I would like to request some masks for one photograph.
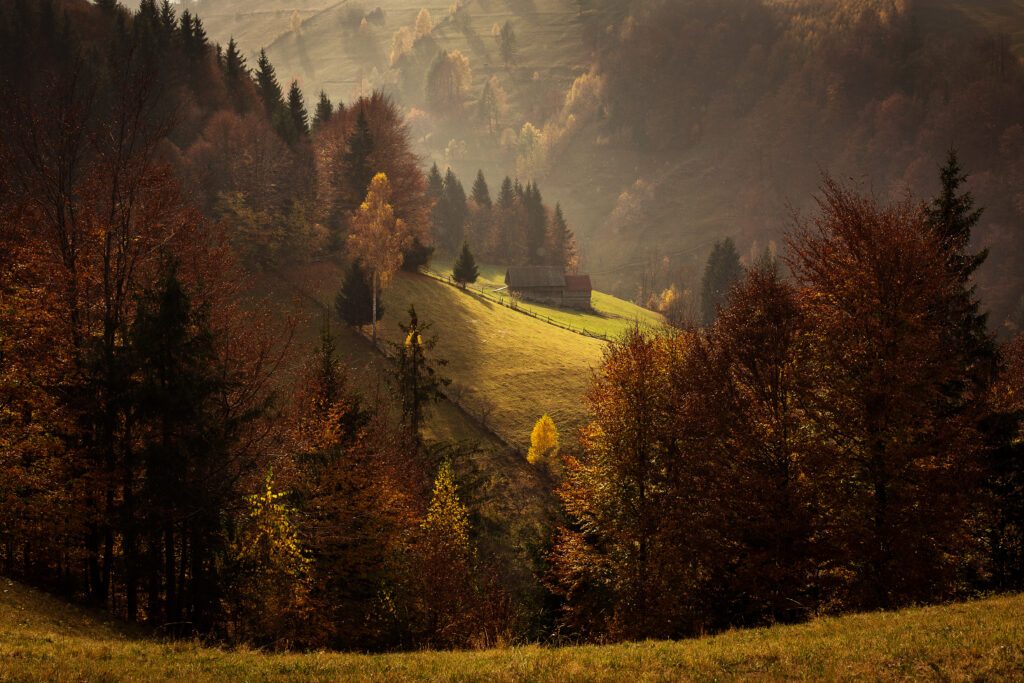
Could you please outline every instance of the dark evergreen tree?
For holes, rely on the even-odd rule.
[[[287,105],[292,125],[292,128],[297,138],[307,136],[309,133],[308,113],[306,109],[303,96],[298,84],[297,80],[293,80],[290,87]]]
[[[465,236],[465,227],[468,211],[465,192],[461,183],[449,167],[444,177],[441,220],[438,233],[439,240],[444,251],[449,254],[454,254],[458,248],[459,243],[463,241]]]
[[[534,183],[528,183],[523,192],[523,203],[525,211],[528,261],[534,265],[541,265],[551,261],[547,248],[547,219],[546,212],[538,186]]]
[[[516,195],[515,186],[510,177],[506,176],[503,180],[499,193],[498,202],[499,208],[508,209],[512,208],[516,199]]]
[[[236,82],[240,80],[243,75],[248,75],[245,58],[238,49],[237,42],[231,36],[225,55],[224,64],[225,72],[229,82]]]
[[[475,283],[479,276],[479,271],[468,244],[464,242],[461,252],[454,265],[452,273],[454,279],[464,288],[468,284]]]
[[[574,234],[568,227],[559,203],[557,204],[551,217],[548,229],[549,257],[551,265],[563,268],[567,272],[572,271],[577,263],[578,257]]]
[[[438,369],[447,365],[447,360],[430,358],[430,352],[436,347],[437,337],[424,337],[431,325],[419,322],[414,306],[409,306],[409,324],[398,323],[403,334],[402,343],[391,343],[396,359],[395,367],[392,376],[395,390],[401,401],[403,426],[407,428],[411,436],[418,442],[420,438],[420,430],[427,405],[443,399],[442,389],[451,382],[437,373]]]
[[[341,289],[336,298],[335,305],[337,313],[342,320],[349,325],[355,327],[367,325],[373,323],[372,295],[368,277],[358,262],[352,262],[347,271]],[[377,320],[379,321],[385,309],[379,301],[377,307]]]
[[[237,425],[219,409],[228,387],[218,362],[206,307],[196,307],[179,281],[174,263],[168,263],[158,287],[146,294],[140,302],[130,335],[131,349],[139,375],[134,403],[137,435],[142,443],[139,452],[145,476],[139,508],[146,511],[137,535],[128,528],[125,553],[129,567],[136,556],[146,569],[149,617],[168,623],[191,622],[190,628],[208,629],[218,617],[222,587],[218,568],[223,566],[228,545],[223,521],[226,510],[236,503],[238,471],[229,451]],[[129,601],[136,582],[128,580]]]
[[[257,63],[255,78],[258,92],[268,115],[272,118],[283,108],[282,91],[274,68],[266,54],[265,50],[261,49]]]
[[[940,193],[925,209],[929,224],[939,239],[946,256],[947,267],[960,283],[960,290],[951,301],[951,310],[946,312],[952,325],[951,333],[956,336],[967,361],[972,365],[972,375],[979,384],[987,384],[995,370],[997,352],[994,341],[987,331],[987,313],[981,311],[972,279],[975,272],[988,257],[987,248],[975,254],[968,253],[972,230],[978,223],[984,210],[974,208],[974,198],[970,192],[960,192],[968,177],[962,170],[955,150],[950,150],[945,164],[940,173],[942,187]]]
[[[404,253],[403,258],[402,270],[409,272],[417,272],[422,268],[429,266],[432,257],[434,252],[434,247],[423,244],[419,237],[415,236],[411,245]]]
[[[723,305],[732,286],[740,280],[744,273],[744,269],[740,262],[739,254],[732,239],[727,238],[721,241],[716,242],[709,257],[702,280],[701,303],[701,308],[703,320],[706,325],[710,325],[715,320],[719,307]]]
[[[314,131],[316,130],[330,119],[333,114],[333,105],[325,92],[321,89],[319,100],[315,109],[312,127]]]
[[[355,211],[365,198],[374,173],[371,157],[375,148],[373,136],[364,108],[360,107],[357,115],[355,127],[349,137],[347,150],[344,157],[347,197],[345,209],[349,211]]]
[[[489,189],[482,170],[479,170],[472,188],[472,197],[477,206],[483,208],[490,209],[492,205],[492,201],[490,196]]]
[[[160,22],[162,33],[165,37],[169,37],[173,33],[176,23],[176,14],[169,0],[163,0],[160,10]]]

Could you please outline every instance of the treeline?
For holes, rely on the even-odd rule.
[[[464,243],[469,244],[477,256],[488,262],[512,265],[548,265],[564,268],[566,272],[575,272],[579,262],[579,253],[574,234],[569,228],[559,204],[553,210],[544,204],[537,182],[522,183],[507,176],[503,179],[496,199],[492,199],[490,189],[482,171],[478,172],[468,196],[461,182],[450,168],[442,175],[435,163],[427,174],[427,194],[433,201],[432,219],[438,248],[448,256],[456,256]]]
[[[814,615],[949,600],[992,590],[1015,590],[1024,585],[1024,405],[1020,398],[1021,339],[999,350],[987,330],[973,290],[972,275],[986,255],[970,252],[970,231],[979,219],[954,158],[943,173],[944,192],[924,209],[911,199],[885,205],[826,178],[815,217],[797,222],[782,260],[793,276],[783,277],[780,264],[766,257],[743,275],[710,327],[665,335],[634,332],[610,348],[589,398],[595,419],[582,433],[582,453],[566,459],[560,494],[568,517],[552,550],[550,584],[562,600],[559,622],[566,635],[621,639],[679,637],[730,627],[801,620]]]
[[[311,195],[324,206],[323,226],[338,237],[366,220],[370,181],[382,177],[389,211],[407,224],[408,247],[428,220],[424,178],[408,148],[401,117],[380,94],[329,113],[325,103],[308,137],[296,119],[282,125],[283,99],[260,100],[262,91],[233,57],[209,47],[196,20],[147,2],[133,15],[113,3],[17,2],[0,7],[0,570],[163,633],[275,645],[351,648],[444,647],[490,642],[520,630],[520,615],[485,558],[477,555],[449,460],[460,455],[449,448],[426,448],[418,434],[421,416],[443,382],[424,326],[412,314],[391,382],[403,419],[392,422],[388,405],[366,405],[344,376],[328,327],[311,359],[291,347],[291,326],[277,321],[266,302],[245,299],[246,271],[282,256],[269,248],[300,235],[277,218],[308,210]],[[281,369],[305,362],[306,368],[293,393]],[[237,91],[229,87],[231,64],[238,68]]]

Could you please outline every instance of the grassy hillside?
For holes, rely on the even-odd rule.
[[[1024,668],[1024,596],[1004,597],[956,605],[823,619],[802,625],[730,632],[719,636],[687,641],[559,648],[526,647],[461,653],[420,653],[374,656],[350,654],[266,654],[248,650],[222,650],[185,642],[161,643],[118,627],[105,616],[78,608],[10,581],[0,579],[0,681],[161,680],[217,681],[222,680],[477,680],[500,681],[537,680],[901,680],[1014,680]]]
[[[385,314],[378,327],[381,338],[393,342],[400,341],[401,333],[398,323],[406,321],[409,304],[414,304],[421,319],[431,323],[439,339],[436,354],[450,362],[443,372],[464,390],[460,403],[471,416],[481,419],[481,408],[491,405],[485,421],[505,442],[525,452],[534,422],[544,413],[551,415],[566,440],[587,420],[584,399],[594,369],[601,363],[605,342],[558,328],[495,303],[484,301],[425,276],[399,273],[384,294]],[[307,286],[321,301],[332,301],[341,281],[341,273],[334,266],[322,265]]]
[[[578,311],[522,301],[517,303],[517,308],[554,320],[557,324],[594,335],[602,335],[610,339],[618,338],[635,325],[650,329],[658,329],[665,324],[664,316],[632,303],[595,290],[592,295],[592,311]],[[500,301],[508,301],[507,297],[501,289],[504,285],[505,267],[491,265],[479,265],[479,278],[473,286],[483,290],[486,296],[497,297]],[[445,260],[435,260],[430,268],[435,273],[446,276],[452,272],[452,262]]]

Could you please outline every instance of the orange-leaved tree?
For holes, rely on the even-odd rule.
[[[376,308],[380,290],[387,285],[394,274],[402,265],[404,251],[411,242],[411,236],[404,221],[396,217],[391,202],[391,186],[385,173],[377,173],[372,180],[366,197],[352,221],[352,229],[348,239],[348,246],[351,256],[361,264],[371,277],[372,303],[372,338],[376,342]]]

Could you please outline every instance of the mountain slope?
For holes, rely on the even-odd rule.
[[[0,579],[0,681],[157,680],[217,681],[222,680],[618,680],[642,678],[646,680],[727,680],[856,679],[1013,680],[1024,667],[1024,625],[1018,617],[1024,610],[1024,596],[1010,596],[954,605],[821,619],[803,625],[736,631],[697,640],[560,648],[524,647],[463,653],[435,652],[372,656],[353,654],[268,654],[247,650],[226,650],[185,642],[158,642],[120,628],[100,613],[87,611],[15,583]]]

